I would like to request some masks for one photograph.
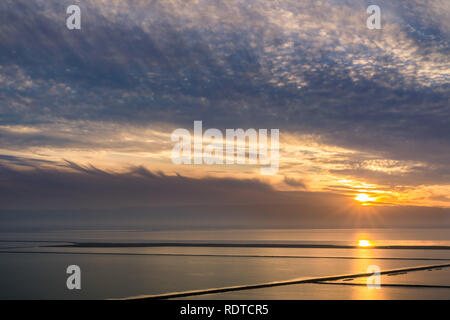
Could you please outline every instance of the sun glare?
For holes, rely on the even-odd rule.
[[[358,246],[361,247],[368,247],[372,246],[371,242],[368,240],[359,240]]]
[[[376,199],[371,197],[366,194],[358,194],[354,199],[361,202],[368,202],[373,201]]]

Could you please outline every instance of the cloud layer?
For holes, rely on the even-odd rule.
[[[226,178],[210,178],[194,179],[182,176],[168,176],[162,173],[153,173],[141,167],[132,168],[126,173],[107,172],[94,167],[84,167],[68,161],[65,166],[58,169],[33,168],[28,162],[30,169],[26,171],[0,167],[0,216],[2,220],[1,230],[15,230],[88,227],[157,228],[173,228],[224,227],[243,228],[366,227],[441,227],[450,226],[450,209],[420,207],[378,206],[363,207],[356,203],[351,197],[322,192],[281,192],[258,180],[241,180]],[[24,165],[24,159],[14,159]]]

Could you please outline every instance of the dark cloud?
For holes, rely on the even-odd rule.
[[[57,165],[55,162],[47,160],[29,158],[19,157],[7,155],[0,155],[0,162],[4,163],[22,166],[29,167],[36,167],[36,168],[43,164]]]
[[[296,187],[301,189],[305,189],[307,188],[305,183],[301,180],[300,179],[296,179],[285,176],[284,179],[284,183],[285,183],[290,186]]]
[[[0,215],[2,219],[2,230],[23,228],[86,227],[109,227],[113,226],[146,228],[209,227],[265,227],[269,228],[302,227],[385,227],[450,226],[450,214],[449,209],[397,206],[383,206],[363,207],[351,198],[330,193],[306,192],[282,192],[273,190],[270,186],[256,180],[241,180],[226,178],[208,178],[196,179],[184,177],[180,175],[168,176],[161,172],[156,173],[137,166],[124,173],[114,173],[101,170],[92,166],[86,167],[68,161],[66,167],[57,169],[30,168],[26,170],[16,170],[4,166],[0,166]]]
[[[16,170],[6,166],[1,166],[1,209],[41,207],[50,209],[61,208],[108,208],[133,206],[178,205],[195,204],[199,202],[204,204],[221,203],[246,203],[258,200],[257,195],[262,194],[271,190],[270,186],[255,180],[239,180],[223,178],[211,178],[197,179],[185,177],[180,175],[168,176],[161,172],[154,173],[142,167],[131,167],[128,172],[120,173],[108,172],[92,166],[82,166],[66,160],[66,165],[60,169],[29,166],[24,170]],[[20,162],[22,166],[27,165],[25,161],[18,158],[9,157],[9,161]]]

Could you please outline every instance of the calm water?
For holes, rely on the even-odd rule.
[[[396,230],[384,229],[370,230],[319,229],[315,230],[221,230],[169,231],[115,230],[72,230],[31,233],[0,233],[0,299],[24,299],[103,299],[156,294],[285,280],[302,277],[313,277],[365,272],[370,265],[378,265],[381,270],[446,263],[450,263],[450,250],[414,249],[346,249],[324,248],[182,247],[59,248],[51,246],[68,242],[136,243],[168,242],[223,243],[271,243],[354,245],[361,239],[369,240],[375,245],[450,246],[450,229],[418,229]],[[384,287],[378,290],[356,285],[358,282],[364,284],[366,279],[356,279],[354,285],[326,284],[302,284],[199,296],[192,298],[214,299],[450,299],[450,288]],[[382,277],[382,283],[390,284],[429,285],[450,285],[449,269],[411,272],[400,275]],[[69,292],[66,287],[66,267],[73,264],[80,265],[82,272],[82,290]]]

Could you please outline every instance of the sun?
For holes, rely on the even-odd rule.
[[[354,199],[361,202],[368,202],[375,201],[375,198],[373,198],[366,194],[362,193],[357,195],[356,196]]]
[[[372,243],[368,240],[359,240],[358,245],[360,247],[368,247],[372,246]]]

